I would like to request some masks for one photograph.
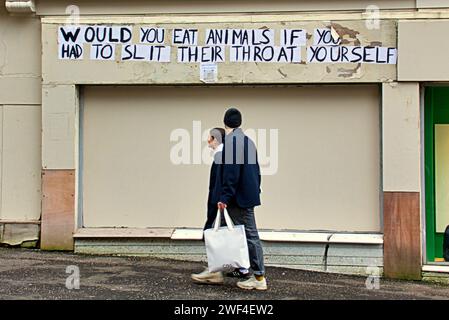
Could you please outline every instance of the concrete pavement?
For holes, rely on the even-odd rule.
[[[121,257],[78,255],[72,253],[50,252],[30,249],[0,248],[0,299],[155,299],[159,300],[174,299],[204,300],[223,299],[229,300],[278,299],[449,299],[449,286],[424,282],[380,280],[380,288],[369,290],[365,286],[366,277],[322,273],[271,267],[267,267],[267,279],[270,290],[263,292],[243,291],[235,286],[236,279],[227,278],[224,286],[195,285],[190,279],[190,273],[201,271],[203,267],[202,263],[155,259],[146,257]],[[76,282],[72,281],[77,269],[80,273],[79,289],[70,289],[66,287],[67,277],[69,286],[76,286]]]

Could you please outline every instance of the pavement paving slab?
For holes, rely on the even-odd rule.
[[[275,267],[266,267],[268,287],[268,291],[247,291],[239,289],[236,285],[237,279],[225,278],[225,285],[198,285],[191,281],[190,274],[203,271],[204,263],[159,259],[148,257],[135,257],[84,255],[67,252],[51,252],[34,249],[0,248],[0,300],[7,300],[129,300],[224,300],[332,300],[337,299],[352,300],[356,299],[371,300],[398,300],[449,299],[449,285],[419,281],[404,281],[380,279],[378,289],[368,289],[366,285],[367,277],[315,272]],[[75,270],[79,270],[79,290],[73,280]]]

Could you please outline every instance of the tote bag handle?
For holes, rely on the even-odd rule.
[[[224,216],[227,226],[230,231],[234,230],[234,225],[226,209],[226,207],[223,211]],[[221,224],[221,212],[218,208],[217,215],[214,225],[214,231],[217,231]]]

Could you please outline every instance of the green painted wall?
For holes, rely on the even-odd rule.
[[[443,254],[442,243],[443,245],[443,233],[436,233],[435,198],[435,159],[434,130],[435,124],[449,124],[449,87],[427,87],[425,91],[425,173],[426,227],[426,231],[427,261],[433,261],[437,258],[442,258]]]

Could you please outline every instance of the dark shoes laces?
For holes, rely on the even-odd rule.
[[[249,278],[250,275],[249,272],[245,273],[243,273],[238,269],[234,269],[233,271],[226,273],[226,276],[229,277],[236,278],[245,279]]]

